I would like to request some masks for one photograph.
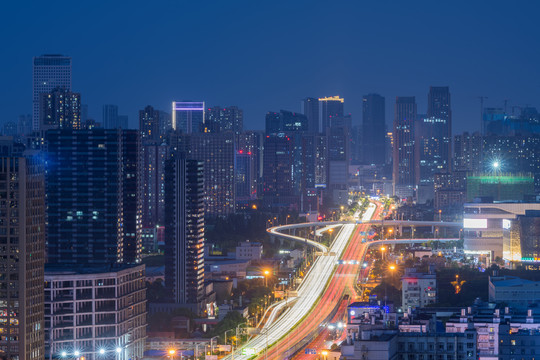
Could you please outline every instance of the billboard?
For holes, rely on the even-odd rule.
[[[487,219],[469,219],[465,218],[463,227],[465,228],[482,229],[487,229]]]

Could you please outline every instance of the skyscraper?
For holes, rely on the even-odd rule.
[[[271,134],[267,135],[264,141],[263,174],[263,192],[264,202],[266,206],[275,207],[286,207],[292,204],[297,204],[296,198],[294,197],[292,171],[293,166],[293,152],[294,144],[292,138],[282,133],[277,134]]]
[[[451,159],[451,120],[450,95],[448,87],[430,87],[428,98],[428,111],[427,116],[421,118],[416,129],[416,136],[418,141],[419,155],[419,181],[423,184],[433,184],[434,174],[438,172],[446,172],[450,171]]]
[[[138,181],[138,161],[139,143],[137,130],[96,129],[80,130],[61,129],[49,130],[46,134],[47,160],[47,200],[48,262],[66,264],[110,264],[116,262],[132,263],[140,260],[141,243],[140,234],[141,211]]]
[[[9,359],[39,360],[44,358],[44,269],[45,247],[45,209],[44,170],[42,157],[36,154],[16,154],[11,144],[2,144],[0,158],[0,193],[4,195],[0,201],[0,221],[1,225],[0,249],[0,356]]]
[[[219,106],[215,106],[207,109],[205,116],[204,123],[205,121],[205,127],[210,127],[219,132],[232,131],[236,134],[240,134],[243,130],[243,111],[236,106],[231,106],[223,108]]]
[[[302,102],[302,108],[303,114],[307,117],[308,121],[308,127],[307,125],[308,132],[313,133],[319,133],[322,131],[319,127],[319,101],[317,98],[313,98],[307,97]]]
[[[61,88],[71,92],[72,76],[72,61],[70,57],[55,54],[53,55],[44,55],[33,58],[33,130],[35,131],[39,130],[40,119],[39,118],[40,113],[39,108],[39,96],[43,93],[48,93],[57,88]]]
[[[185,101],[183,102],[172,102],[172,125],[173,129],[185,134],[197,133],[201,131],[203,125],[205,120],[205,102],[200,102]]]
[[[409,196],[413,196],[413,189],[417,183],[417,158],[415,142],[415,123],[417,112],[415,97],[396,97],[393,139],[394,143],[393,148],[393,174],[394,190],[396,195],[402,194]]]
[[[482,170],[482,157],[483,139],[479,132],[474,132],[473,134],[465,133],[454,136],[454,146],[453,167],[453,171],[478,171]]]
[[[166,209],[165,216],[165,287],[171,291],[174,303],[181,304],[199,304],[198,308],[200,311],[200,304],[204,297],[204,259],[203,255],[204,243],[204,179],[203,162],[195,160],[188,160],[183,153],[172,154],[166,165],[165,190],[166,196],[165,205]]]
[[[84,126],[81,121],[81,98],[80,93],[75,93],[63,89],[57,88],[48,93],[41,93],[39,101],[40,119],[39,130],[45,130],[57,128],[80,129]]]
[[[141,141],[144,143],[150,141],[155,142],[159,141],[160,135],[160,111],[156,110],[151,106],[146,106],[144,109],[139,111],[139,129],[141,136]]]
[[[190,153],[189,158],[204,162],[204,175],[205,211],[207,216],[224,216],[235,212],[236,201],[235,172],[235,151],[234,135],[232,132],[209,134],[200,133],[191,135]]]
[[[118,119],[118,106],[116,105],[111,104],[107,104],[103,106],[102,124],[103,128],[108,129],[114,129],[119,128]]]
[[[306,132],[308,129],[308,120],[306,116],[302,114],[283,110],[279,112],[268,112],[266,115],[266,133],[270,134],[282,132]]]
[[[154,228],[158,225],[164,225],[164,215],[165,211],[164,207],[165,199],[164,189],[165,173],[165,163],[169,150],[169,146],[165,144],[143,144],[141,154],[141,171],[142,201],[142,228]]]
[[[333,97],[318,98],[319,106],[319,132],[325,133],[327,128],[333,125],[333,119],[343,117],[344,115],[344,99],[337,96],[331,96]]]
[[[385,99],[383,96],[376,94],[368,94],[363,97],[363,114],[362,137],[362,146],[363,162],[367,164],[376,164],[380,165],[385,163],[385,135],[386,131],[385,124]]]

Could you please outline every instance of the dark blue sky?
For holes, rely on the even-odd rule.
[[[391,123],[394,115],[393,104],[396,95],[413,95],[417,97],[419,114],[425,112],[429,85],[451,86],[454,132],[477,130],[479,122],[479,95],[487,96],[486,106],[502,106],[504,99],[509,99],[509,104],[540,106],[540,29],[538,25],[540,2],[534,1],[313,1],[160,1],[12,1],[0,5],[1,68],[3,89],[0,101],[3,121],[16,120],[17,115],[31,112],[32,57],[45,53],[62,53],[73,57],[73,89],[82,93],[83,102],[90,106],[89,116],[101,121],[101,106],[106,103],[119,104],[120,113],[129,115],[131,125],[136,127],[138,110],[148,104],[169,111],[171,101],[187,99],[207,101],[207,105],[237,105],[245,110],[245,128],[263,129],[265,112],[278,109],[300,110],[300,100],[307,96],[342,95],[345,99],[346,111],[352,113],[354,123],[361,122],[361,96],[376,91],[387,99],[387,124]]]

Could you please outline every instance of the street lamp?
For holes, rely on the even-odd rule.
[[[384,259],[384,253],[386,249],[383,245],[380,249],[382,256],[383,261]]]
[[[265,287],[267,287],[267,276],[271,273],[267,270],[265,270],[264,273],[265,277],[264,275],[265,281]]]

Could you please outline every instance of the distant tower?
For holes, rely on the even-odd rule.
[[[108,129],[115,129],[119,127],[118,124],[118,105],[107,104],[103,106],[103,111],[102,124],[103,128]]]
[[[333,125],[332,120],[336,118],[343,118],[344,114],[344,99],[337,96],[333,96],[331,97],[319,98],[319,130],[321,133],[325,133],[327,128]]]
[[[57,88],[48,93],[41,93],[39,102],[40,118],[39,130],[45,130],[59,128],[80,129],[84,126],[81,121],[81,97],[80,93],[75,93],[63,89]]]
[[[172,125],[173,129],[182,133],[187,134],[196,133],[200,132],[202,124],[204,124],[205,114],[205,102],[200,102],[185,101],[183,102],[172,102]]]
[[[394,142],[393,151],[393,180],[396,194],[399,189],[407,189],[406,192],[412,196],[412,192],[417,183],[417,158],[415,142],[415,122],[417,114],[417,106],[415,101],[415,97],[396,97],[393,137]]]
[[[367,164],[378,164],[380,165],[385,163],[385,137],[386,133],[385,128],[385,99],[383,96],[376,94],[368,94],[363,97],[363,105],[362,146],[363,162]]]
[[[302,108],[303,114],[307,117],[308,121],[308,132],[316,134],[321,132],[321,129],[319,127],[319,100],[316,98],[311,98],[307,97],[302,102]]]
[[[152,141],[154,142],[159,141],[160,135],[160,111],[156,110],[151,106],[146,106],[144,109],[139,111],[139,129],[141,136],[141,141],[144,142]]]
[[[48,93],[57,88],[61,88],[71,92],[72,76],[72,58],[61,55],[43,55],[38,57],[33,57],[33,130],[38,131],[40,127],[39,95],[43,93]]]
[[[233,131],[236,135],[240,134],[243,130],[243,111],[236,106],[231,106],[223,108],[219,106],[214,106],[216,107],[208,108],[205,114],[205,129],[207,124],[212,128],[210,132],[216,132]]]

